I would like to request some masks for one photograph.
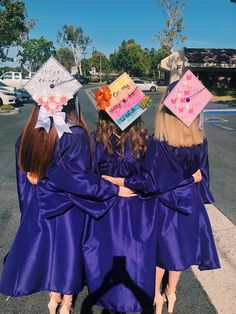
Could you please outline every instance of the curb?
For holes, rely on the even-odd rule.
[[[8,110],[1,112],[0,111],[0,115],[12,115],[20,113],[20,109],[18,108],[13,109],[15,110]]]

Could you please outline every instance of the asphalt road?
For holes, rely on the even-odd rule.
[[[19,222],[19,214],[15,180],[15,167],[14,144],[24,125],[32,108],[32,104],[28,104],[21,108],[21,113],[16,115],[6,116],[0,116],[0,124],[1,128],[0,139],[0,244],[0,260],[2,261],[8,250],[11,244],[17,229]],[[206,132],[209,142],[209,146],[211,170],[211,179],[212,189],[216,199],[216,206],[235,223],[236,219],[235,208],[234,202],[236,193],[235,180],[235,160],[236,144],[235,140],[236,122],[236,115],[230,114],[216,116],[228,121],[216,121],[212,120],[205,123],[206,127]],[[178,299],[175,312],[177,314],[206,314],[216,313],[215,309],[193,274],[191,270],[183,273],[178,290]],[[47,293],[43,292],[35,295],[21,298],[11,298],[7,303],[4,296],[0,296],[0,314],[23,314],[34,313],[36,314],[47,313],[46,303],[48,298]],[[95,128],[97,114],[94,107],[89,100],[83,88],[80,93],[80,97],[85,119],[91,131]],[[153,107],[143,114],[143,118],[151,134],[154,129],[154,120],[156,109],[163,95],[159,93],[150,93],[154,103]],[[80,308],[83,301],[87,294],[86,288],[77,299],[73,313],[80,313]],[[101,313],[101,309],[94,307],[93,313]],[[219,107],[212,104],[208,108]],[[220,127],[221,125],[230,127],[229,129]],[[225,108],[225,104],[220,107]],[[167,313],[166,308],[163,313]]]

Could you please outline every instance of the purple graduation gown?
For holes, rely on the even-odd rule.
[[[152,205],[152,200],[144,202],[137,197],[129,198],[118,198],[111,210],[98,220],[90,219],[89,232],[86,240],[84,243],[84,254],[87,285],[90,293],[95,296],[95,300],[97,304],[109,309],[122,312],[132,312],[141,311],[147,299],[153,301],[155,278],[156,248],[154,244],[156,226],[155,211]],[[131,154],[130,141],[125,142],[125,149],[123,158],[115,149],[117,137],[113,136],[110,140],[113,146],[113,154],[110,155],[106,152],[102,143],[94,143],[94,163],[96,170],[99,175],[108,175],[118,177],[129,177],[140,173],[141,170],[142,158],[138,159]]]
[[[184,271],[192,265],[198,265],[199,269],[203,270],[219,268],[220,266],[209,219],[203,203],[212,203],[214,200],[209,188],[209,171],[207,145],[207,139],[201,144],[190,147],[173,147],[164,142],[152,139],[149,144],[146,154],[142,176],[138,176],[125,179],[125,186],[140,192],[147,196],[157,196],[157,266],[167,270],[180,271]],[[200,183],[195,184],[192,175],[200,168],[203,178]]]
[[[84,275],[82,259],[82,246],[86,229],[86,218],[88,214],[96,218],[106,212],[117,199],[118,188],[101,179],[91,171],[90,145],[88,137],[84,130],[79,127],[71,127],[73,134],[65,133],[55,147],[53,159],[48,169],[46,176],[35,185],[31,185],[26,176],[17,166],[17,182],[21,216],[20,225],[11,249],[5,259],[0,285],[0,292],[5,295],[16,296],[22,296],[41,291],[54,291],[66,294],[75,294],[80,292],[84,285]],[[19,140],[16,146],[17,157],[18,155]]]

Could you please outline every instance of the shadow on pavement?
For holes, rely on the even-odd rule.
[[[142,314],[153,314],[153,300],[138,286],[134,283],[126,269],[125,262],[125,257],[113,257],[113,265],[111,270],[107,274],[104,279],[103,283],[100,288],[95,291],[87,296],[83,302],[82,305],[80,314],[93,314],[92,308],[102,296],[112,288],[118,284],[122,284],[130,290],[131,290],[143,309]],[[108,314],[110,313],[117,314],[121,312],[114,312],[104,309],[101,314]]]

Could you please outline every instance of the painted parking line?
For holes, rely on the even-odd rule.
[[[213,205],[207,205],[206,208],[211,221],[212,228],[221,264],[221,269],[210,271],[199,271],[197,267],[192,267],[193,272],[201,284],[219,314],[235,314],[236,298],[235,290],[236,292],[236,226]]]
[[[204,116],[204,122],[212,123],[221,122],[219,123],[223,122],[227,122],[230,121],[219,117],[209,116]]]
[[[212,125],[215,127],[219,128],[225,131],[236,131],[236,129],[229,126],[226,126],[225,123],[229,122],[229,120],[221,118],[222,117],[216,116],[210,116],[204,115],[204,122]]]
[[[226,131],[236,131],[236,129],[234,128],[229,127],[224,125],[218,124],[214,124],[214,126],[215,126],[222,129]]]
[[[206,109],[203,111],[205,115],[206,114],[236,114],[236,109],[232,108],[233,109]]]

